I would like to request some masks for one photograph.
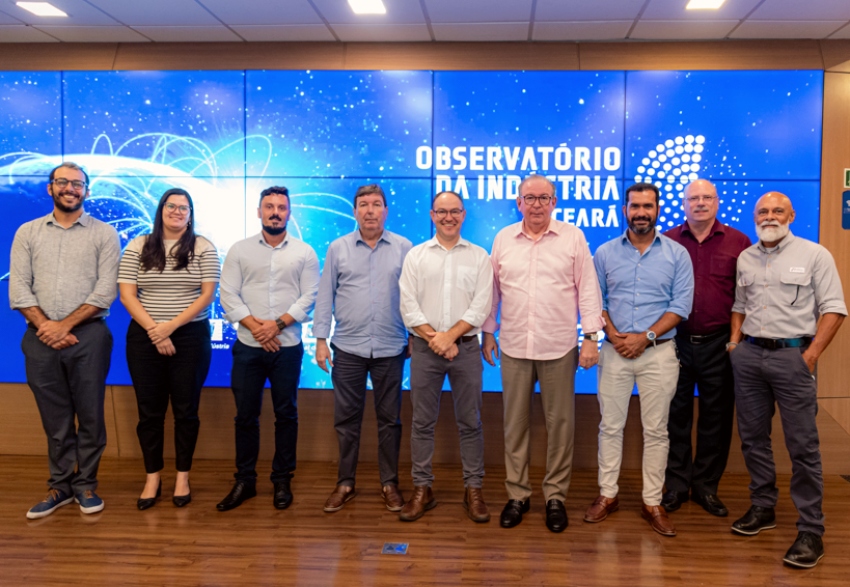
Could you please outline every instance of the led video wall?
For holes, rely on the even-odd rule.
[[[698,176],[716,182],[721,199],[720,219],[754,237],[751,212],[756,199],[768,189],[791,195],[797,211],[794,233],[817,241],[823,76],[820,71],[652,72],[226,71],[110,72],[0,72],[0,193],[6,206],[0,222],[1,325],[9,350],[0,357],[0,382],[24,382],[23,357],[17,346],[26,324],[8,305],[9,250],[16,227],[53,209],[46,188],[47,172],[64,159],[82,164],[91,175],[91,193],[85,210],[117,227],[123,244],[149,231],[158,198],[168,187],[186,188],[195,199],[197,230],[215,242],[223,259],[233,242],[259,232],[258,192],[273,184],[290,188],[293,213],[288,230],[314,247],[322,261],[330,241],[355,229],[351,199],[358,185],[379,182],[390,198],[387,228],[418,244],[434,235],[428,214],[433,193],[449,188],[463,195],[468,213],[463,236],[487,249],[500,228],[519,220],[515,200],[520,179],[533,172],[549,176],[559,188],[555,217],[583,228],[592,250],[625,231],[621,209],[625,186],[635,181],[654,181],[664,194],[658,225],[664,230],[682,222],[681,200],[684,184]],[[213,309],[214,359],[207,386],[228,386],[234,328],[224,320],[218,299]],[[123,341],[129,317],[117,300],[108,319],[116,341],[109,382],[130,385]],[[302,388],[330,388],[330,378],[315,365],[311,324],[304,327],[305,356],[301,380]],[[578,373],[576,391],[595,394],[595,371]],[[500,390],[499,370],[485,366],[485,390]]]

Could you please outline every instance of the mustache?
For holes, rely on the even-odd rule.
[[[633,223],[634,222],[639,221],[643,221],[652,222],[652,218],[648,216],[635,216],[631,219]]]
[[[280,221],[283,219],[279,216],[277,215],[273,215],[269,217],[269,220],[275,220]]]
[[[782,226],[782,224],[775,220],[766,220],[759,224],[759,226],[763,228],[768,227],[777,227]]]

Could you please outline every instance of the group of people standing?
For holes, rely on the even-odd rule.
[[[211,357],[208,312],[218,281],[226,320],[238,324],[231,378],[236,407],[236,481],[217,509],[225,512],[256,496],[260,409],[267,381],[275,414],[275,452],[272,464],[273,507],[290,507],[298,431],[297,392],[303,353],[301,324],[313,318],[317,365],[331,374],[334,390],[334,423],[339,443],[338,479],[323,511],[338,512],[357,495],[355,481],[367,384],[371,380],[378,426],[378,463],[383,503],[403,521],[415,521],[438,504],[432,491],[435,430],[444,381],[448,375],[459,434],[467,515],[477,523],[491,518],[483,495],[482,360],[502,368],[507,503],[500,514],[501,527],[516,527],[530,508],[530,407],[535,384],[539,384],[548,439],[543,490],[547,528],[560,533],[569,525],[565,504],[571,479],[574,441],[574,377],[577,368],[598,365],[599,437],[599,496],[587,509],[583,521],[598,524],[617,511],[624,430],[632,391],[637,384],[643,430],[643,517],[661,536],[677,535],[669,515],[690,498],[716,517],[729,515],[717,493],[730,448],[736,406],[753,507],[731,526],[734,533],[748,536],[775,527],[776,478],[771,447],[771,420],[777,404],[794,467],[790,492],[799,514],[797,539],[782,560],[795,567],[812,567],[823,557],[823,484],[817,431],[816,362],[847,314],[837,270],[827,249],[789,233],[794,213],[789,197],[772,191],[759,198],[754,211],[758,243],[716,219],[720,198],[711,182],[697,179],[686,187],[683,203],[685,222],[662,235],[656,231],[661,196],[657,187],[643,182],[627,188],[623,210],[628,229],[592,254],[582,230],[551,217],[557,201],[554,183],[536,174],[522,181],[516,203],[523,220],[499,231],[490,253],[460,236],[466,213],[462,197],[452,191],[436,194],[430,212],[436,236],[417,246],[384,228],[389,206],[380,185],[360,186],[353,199],[357,230],[330,243],[321,276],[316,251],[286,231],[291,209],[287,188],[271,186],[260,194],[258,214],[263,230],[231,247],[220,271],[216,247],[194,231],[194,207],[188,192],[172,188],[161,197],[150,233],[129,242],[122,259],[116,231],[82,211],[90,180],[79,166],[66,162],[51,172],[47,189],[54,201],[54,212],[22,226],[14,238],[9,299],[29,322],[23,342],[27,373],[47,433],[50,474],[48,497],[28,511],[27,518],[41,518],[76,499],[85,514],[103,510],[95,476],[105,444],[103,401],[112,340],[103,319],[115,297],[115,282],[132,320],[127,333],[127,359],[138,402],[138,434],[148,475],[137,508],[154,507],[162,492],[164,418],[170,400],[174,414],[177,475],[171,500],[180,508],[192,501],[188,478],[199,427],[198,404]],[[398,484],[402,368],[411,359],[411,443],[413,494],[405,501]],[[694,387],[700,389],[696,446],[692,447]]]

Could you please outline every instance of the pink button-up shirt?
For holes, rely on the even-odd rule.
[[[536,241],[523,230],[522,222],[511,225],[501,230],[495,238],[491,255],[494,272],[494,286],[492,311],[481,329],[492,334],[499,329],[501,350],[514,358],[541,360],[559,359],[578,344],[578,315],[580,311],[584,333],[595,333],[603,328],[601,293],[588,245],[583,232],[574,226],[552,219],[546,232]],[[496,322],[501,301],[501,326]]]

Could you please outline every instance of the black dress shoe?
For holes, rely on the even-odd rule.
[[[274,494],[273,503],[275,508],[281,510],[288,508],[291,504],[293,500],[293,496],[290,487],[290,480],[288,479],[274,483]]]
[[[738,534],[749,536],[758,534],[761,530],[776,528],[774,508],[766,508],[753,505],[744,516],[739,519],[732,524],[731,531]]]
[[[191,494],[191,490],[187,494],[179,496],[177,495],[173,495],[172,502],[176,507],[180,508],[185,506],[189,504],[192,500]]]
[[[786,553],[783,560],[787,565],[799,568],[811,568],[817,565],[820,560],[824,555],[824,551],[822,538],[813,533],[806,531],[798,532],[797,538],[794,543]]]
[[[697,503],[710,514],[719,517],[726,517],[728,514],[728,509],[718,497],[716,494],[710,493],[706,493],[701,495],[696,492],[691,495],[691,500]]]
[[[500,525],[505,528],[511,528],[517,526],[522,520],[523,514],[528,512],[530,507],[530,500],[526,499],[525,501],[515,500],[509,500],[503,510],[500,517]]]
[[[686,502],[689,500],[689,496],[687,492],[681,493],[679,492],[669,491],[663,495],[660,504],[664,509],[668,513],[676,511]]]
[[[246,500],[256,496],[256,487],[254,483],[248,483],[244,481],[237,481],[227,496],[215,506],[220,511],[227,511],[238,507]]]
[[[158,500],[161,496],[161,490],[162,484],[160,479],[160,481],[154,498],[139,498],[137,501],[137,506],[138,510],[142,511],[153,507]]]
[[[563,501],[552,499],[546,503],[546,525],[549,530],[555,533],[563,532],[568,527],[568,519]]]

